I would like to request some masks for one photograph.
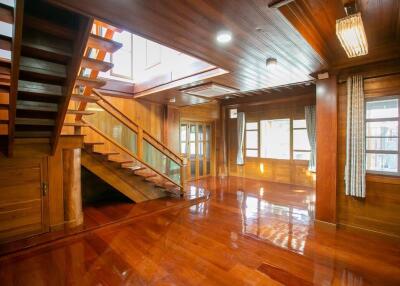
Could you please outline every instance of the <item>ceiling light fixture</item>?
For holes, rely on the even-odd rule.
[[[268,71],[272,72],[276,70],[277,66],[277,59],[273,58],[268,58],[266,61],[266,66]]]
[[[368,45],[363,23],[360,12],[356,13],[356,5],[354,1],[345,5],[345,9],[347,16],[343,18],[336,20],[336,34],[348,57],[351,58],[368,54]]]
[[[175,98],[170,98],[169,101],[171,103],[175,103],[176,102],[176,98],[174,97]]]
[[[232,35],[231,33],[227,31],[222,31],[224,32],[219,32],[216,37],[217,42],[220,42],[218,43],[224,44],[230,42],[232,39]]]

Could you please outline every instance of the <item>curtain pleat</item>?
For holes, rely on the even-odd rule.
[[[363,78],[359,75],[358,75],[347,78],[347,117],[346,140],[346,155],[345,178],[345,191],[346,195],[365,198],[365,175],[366,171],[365,154],[365,110],[363,84]]]
[[[316,171],[316,109],[315,105],[311,105],[313,106],[305,106],[305,114],[307,133],[309,141],[310,147],[311,147],[310,158],[308,168],[309,171],[314,172]]]
[[[239,165],[243,165],[244,163],[244,141],[245,133],[244,135],[245,129],[245,113],[241,112],[240,111],[237,115],[237,134],[238,146],[236,163]]]

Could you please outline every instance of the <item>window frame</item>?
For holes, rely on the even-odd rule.
[[[259,128],[260,124],[259,121],[246,121],[245,124],[245,144],[244,152],[245,158],[260,158],[260,133]],[[257,148],[247,148],[247,131],[256,131],[257,133]],[[254,156],[247,156],[247,150],[256,151],[258,155]],[[255,123],[257,127],[254,129],[247,129],[247,123]]]
[[[393,154],[397,155],[397,172],[391,172],[370,170],[366,169],[366,173],[369,174],[389,176],[396,177],[400,177],[400,95],[396,95],[392,96],[385,96],[369,98],[366,98],[364,103],[365,107],[364,113],[365,119],[365,126],[364,124],[365,132],[365,163],[367,159],[367,154]],[[387,118],[381,118],[367,119],[367,102],[381,101],[390,100],[392,99],[397,99],[398,103],[397,108],[398,108],[397,117]],[[367,136],[367,122],[388,122],[393,121],[398,123],[397,129],[397,137],[381,136]],[[377,150],[367,150],[367,138],[397,138],[397,151]]]
[[[303,119],[292,119],[292,124],[291,141],[291,152],[291,159],[294,161],[298,161],[309,162],[309,159],[308,160],[300,159],[295,159],[294,157],[294,153],[297,152],[305,152],[309,153],[310,156],[309,157],[310,159],[311,153],[311,146],[309,150],[303,149],[305,150],[299,149],[295,149],[294,146],[294,131],[297,130],[305,130],[307,134],[307,126],[303,128],[294,127],[294,121],[299,120],[305,120],[305,118]],[[308,138],[308,134],[307,136],[307,140],[309,140]]]

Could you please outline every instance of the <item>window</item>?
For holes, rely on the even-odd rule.
[[[293,160],[309,160],[311,148],[309,143],[307,131],[306,126],[306,121],[307,120],[304,119],[300,120],[293,120]]]
[[[246,125],[246,139],[245,143],[246,149],[246,154],[245,152],[246,157],[258,157],[258,122],[247,122]]]
[[[279,159],[290,159],[290,118],[285,119],[265,120],[260,120],[260,155],[262,158]]]
[[[132,49],[133,37],[131,33],[124,31],[120,33],[115,33],[113,39],[114,41],[119,42],[123,44],[122,48],[117,51],[111,55],[111,61],[114,65],[114,66],[111,72],[112,76],[120,77],[128,79],[133,79],[133,66]]]
[[[400,155],[399,150],[399,123],[400,119],[399,98],[390,98],[392,99],[367,101],[366,106],[366,167],[367,171],[380,173],[395,174],[400,175],[399,166]]]

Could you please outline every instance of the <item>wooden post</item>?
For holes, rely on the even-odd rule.
[[[138,127],[137,138],[137,155],[139,159],[142,159],[143,157],[143,129],[140,127]]]
[[[181,194],[182,196],[184,193],[185,176],[186,169],[186,167],[187,161],[186,163],[186,158],[183,158],[182,162],[182,166],[180,168],[180,183],[182,187]]]
[[[338,138],[337,133],[337,87],[336,76],[331,76],[328,78],[316,81],[316,148],[317,152],[316,173],[316,220],[333,224],[336,224],[336,196],[337,174],[337,142]]]
[[[63,149],[63,180],[64,202],[64,215],[65,223],[67,227],[75,227],[81,225],[83,222],[82,199],[81,186],[81,149]]]

